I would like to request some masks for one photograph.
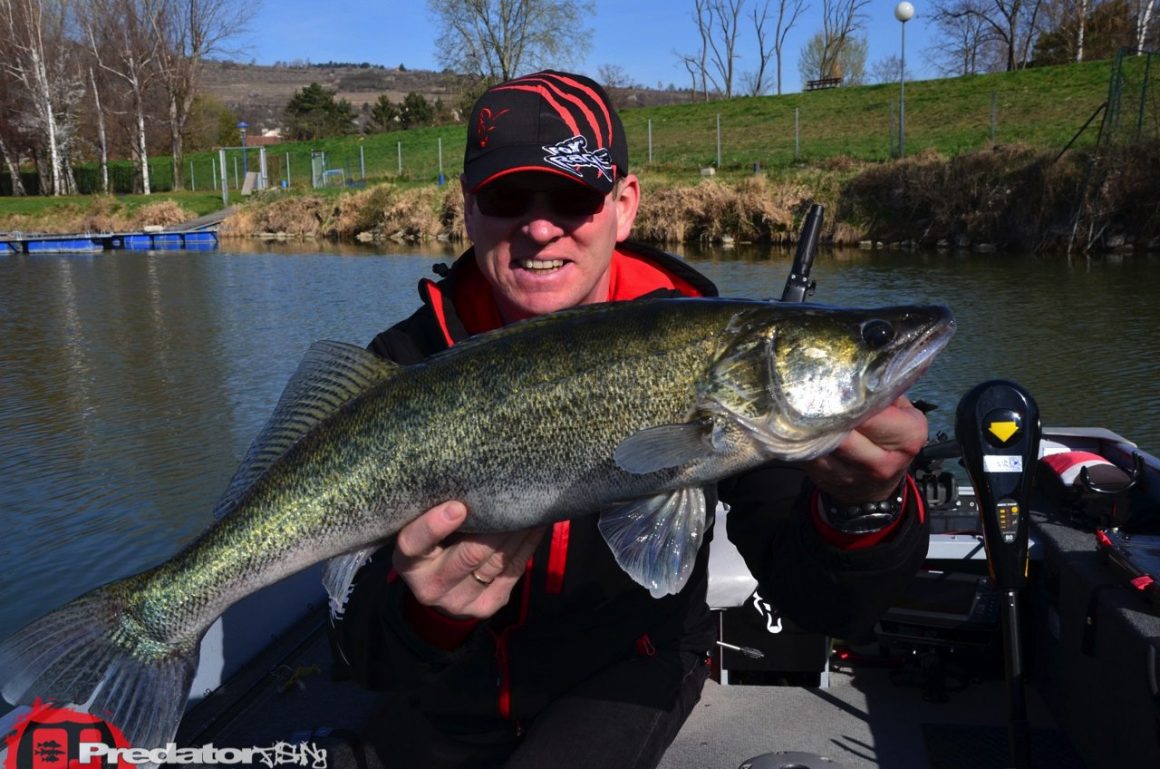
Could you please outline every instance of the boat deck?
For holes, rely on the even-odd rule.
[[[797,753],[795,767],[807,767],[800,754],[830,759],[817,765],[836,769],[983,769],[1006,767],[1006,690],[1000,673],[959,681],[952,673],[945,701],[932,703],[918,672],[874,663],[850,664],[832,660],[827,688],[792,685],[728,685],[707,681],[702,698],[660,765],[662,769],[734,769],[748,759],[773,752]],[[296,633],[300,640],[283,660],[254,666],[269,672],[259,680],[228,687],[192,710],[183,723],[178,744],[242,747],[309,741],[328,751],[328,769],[390,769],[371,750],[351,742],[372,724],[381,695],[365,691],[348,681],[331,680],[330,652],[321,618],[316,616]],[[1039,769],[1085,769],[1085,765],[1033,689],[1027,698],[1032,732],[1033,766]]]

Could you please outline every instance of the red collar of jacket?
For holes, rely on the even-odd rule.
[[[492,290],[476,264],[473,252],[469,251],[453,267],[454,281],[422,281],[421,290],[434,312],[449,347],[461,338],[457,326],[472,335],[496,329],[503,325]],[[628,247],[619,247],[612,253],[609,301],[631,300],[657,290],[671,290],[690,297],[716,295],[712,285],[687,267],[688,277],[684,277],[657,258],[643,251],[632,250]],[[693,275],[701,279],[702,285],[695,285]],[[661,255],[665,258],[675,260],[667,255]]]

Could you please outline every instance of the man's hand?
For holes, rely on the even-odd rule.
[[[492,616],[507,603],[515,585],[523,574],[527,563],[547,529],[543,527],[507,533],[454,535],[466,518],[467,510],[461,502],[452,501],[434,507],[405,526],[398,534],[393,559],[394,569],[405,581],[419,603],[436,608],[454,617],[482,619]]]
[[[894,403],[859,426],[831,453],[802,465],[815,485],[837,503],[855,504],[886,499],[898,488],[911,462],[927,441],[928,425],[924,414],[912,405],[905,396],[900,396]]]

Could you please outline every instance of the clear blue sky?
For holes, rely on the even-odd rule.
[[[264,64],[292,60],[360,62],[432,70],[440,69],[435,56],[435,33],[424,0],[264,0],[247,36],[238,41],[243,48],[238,58]],[[673,52],[694,53],[699,45],[690,0],[596,0],[594,15],[587,26],[593,30],[591,50],[573,70],[595,76],[600,65],[619,65],[633,81],[651,87],[673,83],[680,87],[688,86],[689,77]],[[872,0],[867,8],[865,32],[869,38],[868,76],[875,62],[900,52],[900,25],[892,13],[897,0]],[[809,6],[790,35],[783,63],[783,91],[799,91],[798,57],[802,43],[821,28],[821,0],[807,0]],[[931,28],[921,0],[911,0],[917,12],[906,28],[907,71],[918,79],[936,77],[924,54]],[[756,69],[753,33],[746,28],[738,71]]]

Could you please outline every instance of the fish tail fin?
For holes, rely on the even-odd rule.
[[[175,735],[197,666],[200,637],[187,644],[176,645],[151,639],[128,612],[127,592],[119,582],[90,592],[34,622],[0,643],[0,694],[12,704],[27,704],[38,700],[94,715],[119,730],[133,747],[161,748]]]

